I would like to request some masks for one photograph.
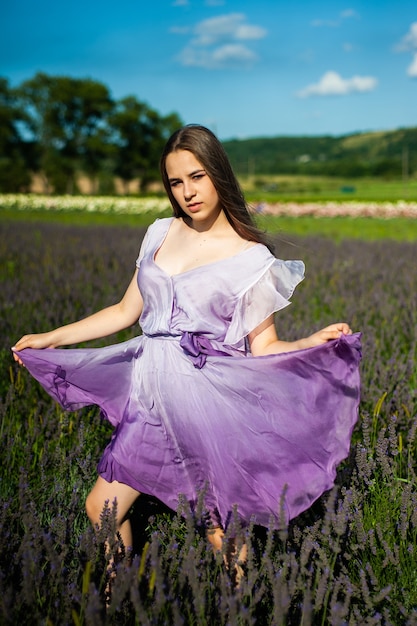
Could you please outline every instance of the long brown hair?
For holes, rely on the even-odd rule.
[[[173,196],[166,169],[166,159],[169,154],[175,151],[184,150],[191,152],[201,164],[212,182],[217,192],[220,204],[229,222],[236,232],[244,239],[264,244],[271,249],[270,245],[265,235],[256,225],[250,213],[242,191],[234,173],[224,148],[213,132],[201,125],[191,124],[178,129],[168,140],[162,153],[160,161],[160,170],[164,186],[173,208],[175,217],[187,217]]]

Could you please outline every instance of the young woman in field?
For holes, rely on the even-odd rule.
[[[273,314],[289,304],[288,299],[304,274],[303,262],[277,260],[267,246],[263,233],[256,228],[221,143],[207,128],[190,124],[172,135],[161,157],[161,176],[173,208],[173,217],[156,220],[144,238],[132,280],[120,302],[82,320],[45,333],[24,335],[14,346],[14,355],[66,410],[96,403],[116,430],[99,463],[97,480],[85,504],[91,522],[98,525],[105,502],[117,501],[117,522],[125,547],[133,544],[128,512],[141,492],[155,496],[173,509],[177,509],[180,493],[193,509],[201,492],[210,518],[208,538],[215,549],[222,549],[223,534],[235,508],[243,524],[253,522],[267,526],[273,518],[281,525],[305,510],[334,482],[336,465],[348,454],[351,432],[358,417],[360,340],[345,323],[337,323],[291,343],[278,338]],[[108,336],[139,321],[143,334],[125,343],[97,349],[50,349]]]

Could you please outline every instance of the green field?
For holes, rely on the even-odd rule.
[[[372,241],[380,239],[391,239],[399,241],[417,241],[417,219],[396,218],[392,219],[338,217],[330,218],[322,217],[318,218],[307,216],[300,217],[276,216],[258,216],[257,223],[268,232],[282,235],[313,236],[320,236],[329,237],[336,241],[348,238],[360,239],[367,241]]]
[[[259,226],[268,232],[284,236],[326,236],[338,241],[344,238],[354,238],[371,241],[378,239],[392,239],[400,241],[417,241],[417,219],[398,218],[390,219],[339,217],[333,218],[305,216],[300,217],[280,216],[260,216],[256,218]],[[57,223],[61,224],[85,226],[106,225],[110,227],[115,226],[141,227],[150,225],[156,218],[171,215],[170,210],[165,213],[121,214],[94,212],[70,211],[18,211],[0,208],[0,229],[3,222]]]
[[[396,201],[400,200],[413,201],[417,199],[417,178],[412,178],[405,180],[388,180],[372,178],[362,178],[348,179],[314,176],[259,176],[240,177],[240,182],[248,200],[252,202],[257,201],[275,202],[288,200],[305,201],[334,200]]]

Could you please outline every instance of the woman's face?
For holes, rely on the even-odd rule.
[[[222,210],[217,192],[210,178],[202,165],[196,158],[192,152],[185,150],[177,150],[169,154],[166,159],[165,165],[167,175],[173,196],[178,204],[187,216],[193,221],[200,222],[211,221],[217,217]]]

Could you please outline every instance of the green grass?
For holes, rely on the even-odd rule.
[[[57,211],[28,210],[28,211],[8,209],[0,207],[0,223],[7,221],[55,223],[82,226],[92,226],[99,225],[140,227],[149,225],[157,218],[172,215],[171,210],[164,213],[154,213],[150,212],[134,214],[120,214],[96,212],[84,212],[79,210]]]
[[[369,218],[333,217],[335,218],[304,216],[295,217],[285,216],[260,216],[256,217],[259,226],[268,232],[285,236],[326,236],[338,241],[344,238],[352,238],[370,241],[381,239],[391,239],[401,241],[417,241],[417,220],[404,218],[383,219]],[[148,212],[141,214],[116,214],[93,212],[69,211],[17,211],[0,208],[0,228],[2,222],[8,221],[31,222],[49,222],[72,225],[87,226],[101,225],[114,226],[145,227],[151,224],[156,218],[170,215],[169,210],[165,214]]]
[[[417,220],[405,218],[382,219],[363,217],[358,218],[346,217],[322,217],[318,218],[310,216],[295,217],[283,216],[259,216],[256,221],[260,227],[271,233],[284,235],[311,236],[320,236],[329,237],[337,241],[347,238],[360,239],[366,241],[389,239],[400,241],[417,241]]]
[[[379,178],[366,178],[348,179],[314,176],[269,176],[256,175],[248,177],[241,177],[240,182],[249,202],[251,202],[310,201],[321,201],[332,200],[345,201],[349,200],[364,201],[396,201],[400,200],[411,201],[417,200],[417,179],[413,178],[406,180],[386,180]]]

